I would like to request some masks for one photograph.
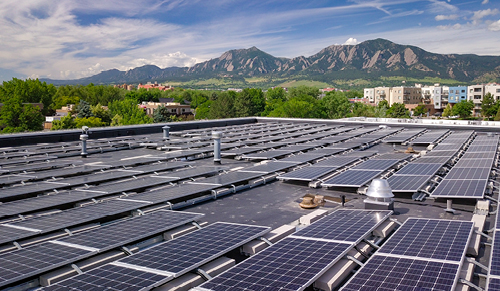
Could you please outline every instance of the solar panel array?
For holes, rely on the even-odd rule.
[[[433,176],[437,174],[439,170],[455,156],[460,148],[468,140],[472,134],[472,131],[465,131],[461,132],[453,132],[449,135],[431,151],[427,153],[423,156],[409,163],[395,173],[395,174],[388,178],[388,182],[394,192],[404,192],[413,193],[417,192],[423,188]],[[455,140],[460,146],[460,147],[451,149],[448,147],[441,147],[443,143],[448,145],[449,140]]]
[[[152,236],[201,218],[203,214],[185,212],[163,211],[153,213],[124,220],[79,233],[72,236],[39,244],[34,246],[6,253],[0,254],[0,288],[17,282],[77,261],[90,256]]]
[[[426,130],[423,128],[421,129],[407,129],[385,139],[384,140],[385,143],[402,143],[421,133]]]
[[[449,172],[432,193],[430,197],[443,198],[483,198],[485,190],[487,186],[492,166],[495,159],[499,140],[498,136],[493,136],[479,135],[473,141],[465,153]]]
[[[439,220],[419,218],[409,218],[389,239],[356,273],[340,290],[345,291],[382,290],[454,290],[457,283],[466,251],[474,226],[473,222],[464,221]]]
[[[323,187],[360,187],[366,184],[400,162],[402,160],[409,157],[406,155],[397,158],[393,154],[389,154],[385,160],[384,155],[377,156],[376,159],[370,159],[359,164],[325,181],[320,185]]]
[[[193,289],[198,291],[239,290],[304,290],[333,265],[337,262],[351,249],[369,233],[389,217],[392,211],[341,210],[337,210],[331,214],[288,237],[278,242],[214,278]]]
[[[100,267],[93,270],[42,289],[43,290],[138,290],[147,290],[165,283],[190,271],[250,241],[263,235],[269,231],[269,227],[224,223],[219,222],[172,240],[164,242],[130,256]]]
[[[450,131],[448,130],[429,130],[420,136],[411,141],[413,144],[418,145],[422,145],[429,144],[433,143],[437,141]]]

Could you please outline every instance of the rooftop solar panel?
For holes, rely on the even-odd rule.
[[[431,176],[435,174],[442,166],[441,164],[425,163],[418,164],[412,163],[411,163],[396,172],[397,175],[420,175]]]
[[[360,187],[366,184],[373,179],[380,175],[384,171],[376,170],[348,170],[322,183],[322,187]]]
[[[161,189],[145,192],[138,194],[134,194],[127,197],[130,199],[144,201],[148,201],[152,203],[160,203],[182,199],[186,199],[194,195],[198,194],[202,194],[210,191],[219,187],[219,185],[201,184],[182,184],[178,186],[168,187]]]
[[[150,188],[164,184],[167,184],[178,179],[175,178],[158,176],[151,176],[147,177],[122,181],[116,181],[112,183],[108,184],[103,184],[98,186],[86,188],[78,189],[77,190],[88,192],[100,193],[109,195],[110,194],[129,192]]]
[[[446,157],[428,157],[424,156],[422,157],[417,159],[411,162],[413,163],[411,164],[424,163],[443,164],[445,164],[452,158],[448,156]]]
[[[359,157],[341,156],[335,156],[318,162],[311,165],[313,167],[342,167],[350,164],[360,160],[360,158]]]
[[[486,168],[452,168],[448,173],[445,178],[447,180],[460,179],[458,180],[472,179],[470,180],[484,179],[488,179],[490,175],[490,169]]]
[[[313,161],[322,158],[326,156],[324,153],[317,153],[314,151],[303,154],[299,154],[280,159],[279,158],[279,162],[289,162],[293,163],[297,162],[297,164],[300,163],[305,163]]]
[[[263,160],[276,158],[288,155],[297,151],[294,150],[272,150],[270,151],[258,153],[241,155],[243,159],[258,160]]]
[[[209,281],[194,289],[206,291],[211,290],[281,290],[285,291],[298,290],[302,290],[313,282],[320,275],[322,270],[327,269],[341,258],[349,248],[351,244],[346,244],[333,242],[291,238],[286,238],[278,243],[264,250],[257,255],[248,259]]]
[[[487,184],[487,180],[445,180],[440,183],[432,193],[430,197],[462,198],[483,198],[484,194]]]
[[[497,223],[497,230],[495,231],[491,252],[491,259],[489,267],[489,271],[488,275],[491,276],[495,276],[500,277],[500,231],[498,231],[498,227],[500,227]],[[488,289],[491,290],[495,290],[493,289]]]
[[[212,177],[202,179],[192,182],[188,183],[199,184],[219,185],[221,186],[234,184],[251,180],[262,176],[262,173],[246,172],[231,172],[219,175]]]
[[[484,168],[491,169],[491,168],[493,164],[493,160],[491,159],[460,159],[454,166],[453,168]]]
[[[418,260],[414,259],[380,256],[373,256],[346,284],[339,290],[346,291],[360,291],[383,290],[454,290],[455,286],[455,279],[459,270],[460,265],[441,262]]]
[[[476,152],[496,152],[498,148],[498,146],[496,145],[489,146],[483,145],[471,145],[467,150],[467,152],[473,153]]]
[[[412,154],[400,153],[391,153],[387,154],[384,154],[378,155],[370,159],[375,160],[404,160],[409,158],[413,155]]]
[[[394,256],[404,256],[424,258],[449,261],[460,262],[465,254],[473,228],[473,222],[417,218],[409,218],[391,237],[379,250],[378,254],[382,253]]]
[[[283,174],[277,177],[278,180],[290,180],[307,181],[311,181],[326,175],[336,170],[339,167],[303,167],[303,168]]]
[[[416,192],[424,187],[431,177],[429,176],[425,176],[403,175],[394,175],[388,178],[388,182],[393,192],[409,192],[413,193]]]
[[[258,173],[267,174],[284,170],[294,167],[300,163],[296,162],[294,163],[292,162],[272,161],[264,164],[253,166],[238,170],[238,172],[251,172]]]
[[[383,159],[381,160],[368,160],[352,168],[354,170],[386,170],[391,167],[398,163],[401,160],[397,159],[396,160],[386,159],[388,160]]]
[[[365,236],[364,234],[368,233],[385,220],[392,214],[392,211],[370,210],[343,210],[341,209],[336,211],[316,222],[300,230],[293,235],[293,237],[312,238],[317,239],[341,241],[348,243],[356,243]]]
[[[486,291],[491,291],[500,290],[500,278],[489,278],[486,289]]]
[[[426,157],[449,157],[453,156],[458,152],[455,150],[437,150],[437,147],[435,151],[433,148],[433,150],[426,153],[425,156]]]
[[[462,159],[494,159],[496,155],[496,152],[478,152],[470,153],[466,152],[461,158]]]
[[[202,229],[190,233],[173,240],[167,241],[128,257],[61,282],[43,290],[58,290],[62,287],[75,286],[76,290],[91,290],[97,288],[102,288],[103,285],[110,286],[116,290],[147,290],[164,283],[216,258],[270,231],[268,227],[223,223],[214,223]],[[142,277],[134,278],[135,285],[140,283],[140,287],[127,285],[114,285],[123,282],[127,283],[134,275],[134,270],[140,270],[140,276],[150,275],[149,279],[143,282]],[[80,289],[79,282],[84,282],[85,289]],[[120,268],[115,270],[110,266],[117,266]],[[110,277],[110,267],[113,271]]]

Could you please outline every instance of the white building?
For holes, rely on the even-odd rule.
[[[364,98],[369,100],[370,103],[375,103],[375,89],[373,88],[365,88],[364,91]]]

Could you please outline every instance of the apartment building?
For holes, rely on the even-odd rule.
[[[373,88],[365,88],[364,91],[363,98],[368,100],[369,103],[375,103],[375,89]]]
[[[485,88],[484,90],[485,94],[486,94],[490,93],[493,97],[495,101],[499,101],[500,99],[500,84],[492,83],[490,84],[486,84],[484,88]]]
[[[450,104],[454,104],[458,103],[462,101],[467,101],[467,86],[451,86],[453,87],[449,87],[448,100],[448,101]]]
[[[401,87],[392,87],[390,90],[390,97],[389,104],[391,105],[395,103],[413,104],[417,104],[422,103],[422,97],[421,88],[415,87],[399,86]]]
[[[376,104],[377,104],[381,101],[385,100],[389,102],[390,102],[390,93],[391,87],[377,87],[375,88],[374,89],[374,99]]]

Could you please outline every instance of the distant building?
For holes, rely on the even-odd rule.
[[[377,104],[381,101],[385,100],[388,102],[390,102],[389,97],[390,99],[390,87],[375,87],[374,90],[375,93],[374,94],[375,103]]]
[[[375,103],[375,89],[371,88],[365,88],[364,91],[364,95],[363,93],[364,98],[369,100],[370,103]]]
[[[135,87],[134,85],[129,85],[125,83],[126,84],[119,85],[115,85],[112,87],[116,88],[120,88],[130,91],[136,88]]]
[[[156,82],[153,84],[150,82],[148,82],[148,83],[144,85],[141,82],[138,86],[138,89],[145,89],[149,91],[151,89],[157,89],[163,91],[173,90],[175,88],[167,84],[163,85],[159,84]]]
[[[417,104],[422,103],[422,97],[421,88],[402,86],[397,87],[393,87],[389,89],[389,95],[390,97],[388,101],[390,106],[395,103],[412,104]]]
[[[191,106],[173,102],[169,103],[153,102],[143,102],[143,103],[139,105],[139,107],[144,109],[145,113],[150,116],[152,116],[154,112],[154,110],[158,108],[160,106],[165,106],[172,115],[192,115],[193,113],[191,110]]]
[[[451,86],[453,87],[449,87],[448,100],[448,101],[450,104],[454,104],[458,103],[462,101],[467,101],[467,86]]]

